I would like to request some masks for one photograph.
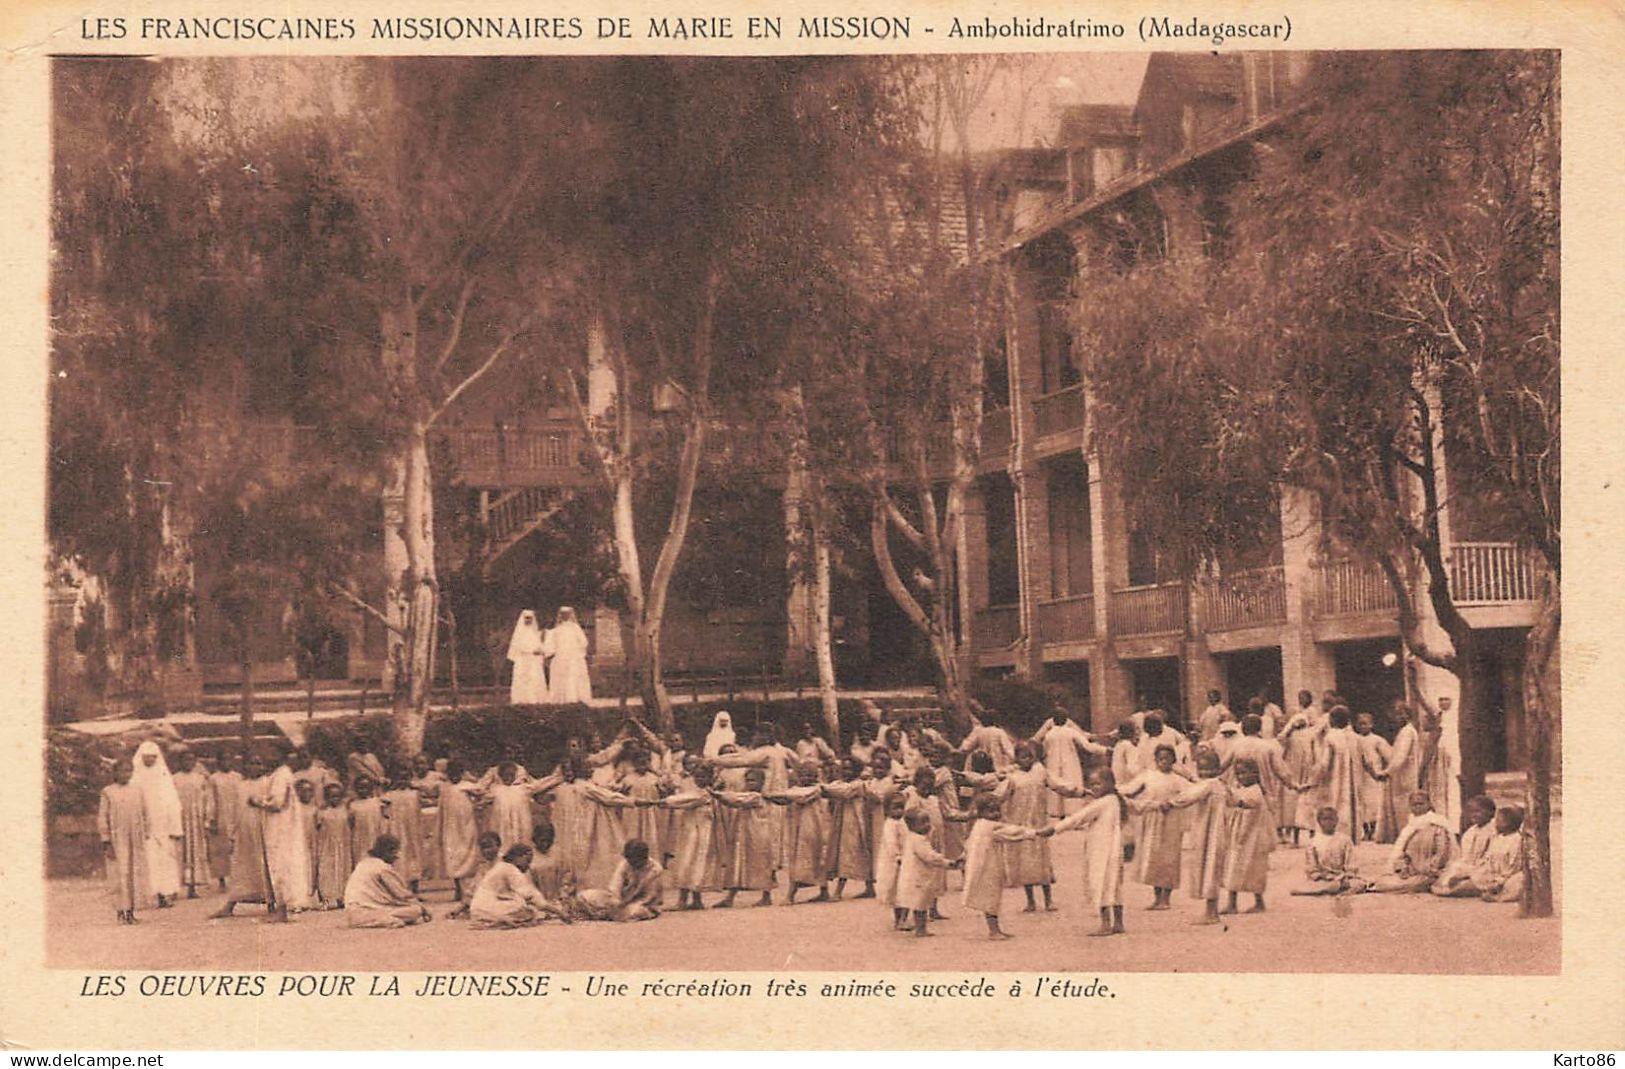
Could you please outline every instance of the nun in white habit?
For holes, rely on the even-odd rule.
[[[720,711],[714,717],[713,726],[705,738],[703,753],[706,758],[713,758],[719,756],[723,747],[737,744],[736,736],[731,724],[731,715],[726,711]]]
[[[587,657],[588,641],[586,634],[578,622],[573,608],[561,607],[558,611],[555,626],[547,632],[544,648],[545,653],[552,658],[550,668],[550,691],[553,702],[561,703],[589,703],[592,697]]]
[[[179,847],[184,833],[181,803],[161,748],[155,740],[142,742],[135,753],[131,783],[141,794],[146,820],[147,834],[145,849],[150,891],[157,896],[159,907],[167,907],[180,893]]]
[[[546,704],[550,699],[544,663],[544,648],[543,637],[533,610],[524,610],[520,614],[510,640],[507,657],[513,666],[510,693],[510,704]]]

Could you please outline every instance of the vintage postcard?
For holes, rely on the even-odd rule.
[[[4,16],[8,474],[9,718],[0,1035],[13,1048],[1046,1047],[1062,1013],[1094,1047],[1615,1048],[1622,1044],[1621,848],[1607,790],[1623,752],[1610,722],[1618,523],[1622,33],[1611,5],[1219,6],[1209,11],[984,3],[822,9],[738,6],[32,5]]]

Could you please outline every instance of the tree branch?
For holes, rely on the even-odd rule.
[[[386,614],[362,599],[348,588],[337,584],[327,584],[328,595],[340,598],[375,619],[391,632],[404,635],[406,630],[389,619]]]
[[[441,372],[454,354],[459,341],[465,318],[466,309],[477,280],[472,274],[466,281],[459,295],[449,332],[441,353],[434,366],[435,374]]]
[[[482,377],[505,355],[509,346],[513,340],[528,324],[528,318],[502,338],[486,360],[449,393],[442,403],[432,411],[425,424],[426,428],[431,427],[446,410],[456,401],[458,397]]]

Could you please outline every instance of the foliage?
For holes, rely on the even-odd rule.
[[[124,749],[113,737],[88,735],[75,729],[51,729],[46,736],[46,813],[52,816],[83,816],[96,814],[101,789],[111,781],[112,765]]]
[[[1060,709],[1082,725],[1089,722],[1087,705],[1079,703],[1068,689],[1054,684],[1036,684],[1016,678],[1000,679],[981,678],[972,687],[972,698],[985,708],[994,720],[1018,738],[1029,737]]]
[[[406,756],[400,744],[393,719],[388,714],[369,714],[360,716],[321,719],[308,724],[304,745],[309,752],[337,770],[345,769],[349,753],[372,753],[389,769],[400,768]]]

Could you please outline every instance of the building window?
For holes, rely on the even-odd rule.
[[[1061,598],[1091,593],[1093,585],[1091,529],[1087,466],[1079,456],[1068,454],[1057,458],[1046,467],[1052,598]]]
[[[1014,604],[1020,601],[1020,583],[1014,486],[1007,477],[995,476],[983,481],[984,512],[986,523],[987,562],[987,583],[990,606]]]

